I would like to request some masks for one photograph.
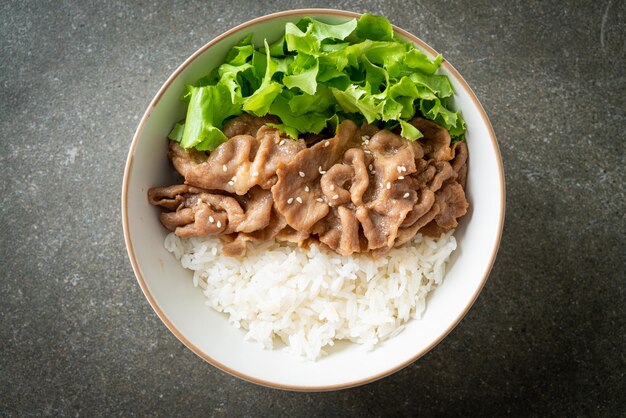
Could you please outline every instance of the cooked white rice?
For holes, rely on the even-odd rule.
[[[447,260],[457,245],[452,231],[436,239],[417,235],[411,245],[393,249],[383,257],[376,259],[367,254],[344,256],[313,246],[308,250],[299,249],[293,244],[273,241],[248,244],[246,256],[240,259],[222,255],[220,241],[216,238],[180,238],[171,233],[166,238],[164,247],[178,258],[184,267],[194,271],[193,279],[194,285],[201,287],[211,307],[227,314],[232,325],[247,330],[245,339],[259,342],[267,349],[273,348],[276,336],[286,344],[285,350],[296,356],[314,360],[325,353],[324,347],[333,345],[336,340],[346,339],[373,348],[375,344],[398,334],[410,318],[420,318],[425,309],[426,296],[443,278]]]

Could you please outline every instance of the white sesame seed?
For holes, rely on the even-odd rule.
[[[317,198],[316,201],[321,203],[322,201],[323,203],[323,199],[321,198]]]
[[[372,174],[376,174],[376,171],[374,170],[371,171]]]
[[[282,146],[285,142],[284,138],[283,140],[282,140],[279,142],[279,146]]]
[[[373,169],[373,165],[371,164],[370,163],[368,167],[371,172]]]
[[[410,195],[410,193],[406,192],[403,196],[403,198],[408,198]]]
[[[301,171],[300,170],[299,175],[300,177],[304,178],[305,177],[305,173]]]
[[[326,171],[322,170],[322,168],[320,165],[318,168],[319,173],[323,175],[324,173],[325,175]]]
[[[398,173],[402,173],[402,166],[398,166],[396,167],[398,172]]]
[[[296,200],[298,203],[302,203],[303,201],[301,197],[297,197]]]
[[[371,138],[367,135],[364,135],[360,138],[365,141],[366,141],[370,139]]]
[[[221,228],[221,221],[218,220],[216,224],[217,228]]]
[[[330,145],[330,143],[327,139],[324,144],[324,147],[326,147]]]
[[[371,151],[366,149],[365,151],[364,149],[364,153],[369,154],[371,154]]]
[[[228,166],[224,165],[222,167],[223,172],[226,172],[227,171],[227,167]]]
[[[331,183],[330,187],[329,187],[332,192],[335,188],[336,187],[332,184]]]
[[[209,216],[209,222],[212,223],[214,222],[214,218],[211,216]]]
[[[340,197],[336,194],[331,198],[333,199],[337,199]]]
[[[308,186],[305,186],[304,190],[305,192],[309,192],[310,190]]]
[[[391,183],[389,182],[387,182],[386,187],[386,188],[388,191],[391,187]]]
[[[292,198],[290,198],[287,200],[287,204],[291,204],[292,203],[294,199]]]
[[[233,184],[235,183],[231,180],[227,183],[231,186],[235,185]]]
[[[233,176],[231,180],[231,181],[236,182],[237,181],[237,177],[235,176]]]
[[[252,173],[252,176],[255,177],[259,176],[259,173],[255,171],[255,172]]]
[[[407,170],[408,169],[404,166],[401,166],[402,172],[406,172]]]
[[[399,175],[398,180],[403,180],[404,178],[404,176],[400,176]]]

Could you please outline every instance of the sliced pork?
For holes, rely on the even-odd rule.
[[[359,127],[350,120],[343,120],[332,138],[324,139],[322,135],[315,136],[308,147],[304,140],[295,140],[281,136],[278,130],[265,125],[276,120],[243,115],[230,121],[223,130],[229,139],[209,154],[192,150],[184,150],[175,142],[171,142],[169,155],[175,168],[185,178],[185,184],[152,189],[147,193],[150,203],[164,208],[159,220],[167,229],[182,237],[214,235],[220,236],[225,254],[235,256],[243,255],[248,241],[285,240],[304,246],[317,241],[342,255],[371,251],[375,256],[408,242],[419,232],[430,235],[438,235],[457,227],[459,218],[465,215],[469,206],[464,191],[467,175],[468,148],[464,142],[452,143],[447,129],[418,116],[409,121],[425,135],[416,141],[409,141],[395,133],[366,124]]]

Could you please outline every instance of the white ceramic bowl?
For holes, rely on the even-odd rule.
[[[452,330],[470,308],[486,281],[498,249],[504,218],[504,175],[496,138],[486,114],[472,91],[456,70],[445,60],[440,71],[449,76],[456,92],[455,103],[461,109],[467,124],[467,140],[470,158],[467,191],[470,208],[456,232],[458,248],[453,255],[443,283],[430,295],[423,319],[410,321],[403,332],[368,352],[356,344],[340,343],[333,349],[331,354],[315,362],[301,362],[278,350],[267,352],[254,343],[244,341],[243,332],[229,325],[226,316],[207,307],[201,291],[193,286],[190,272],[183,269],[175,258],[164,249],[163,242],[167,232],[158,221],[159,209],[149,205],[146,194],[150,187],[171,184],[172,170],[167,158],[167,135],[174,122],[184,117],[185,111],[179,99],[185,84],[194,82],[223,60],[228,50],[246,34],[255,33],[254,42],[272,41],[278,38],[286,22],[294,22],[307,15],[330,23],[340,23],[359,14],[322,8],[282,12],[255,19],[240,25],[219,36],[201,48],[183,63],[167,80],[156,95],[140,122],[130,148],[123,182],[122,207],[124,234],[129,256],[139,284],[152,307],[165,324],[188,348],[213,365],[231,374],[262,385],[294,390],[330,390],[360,385],[388,375],[411,363],[430,350]],[[437,53],[421,40],[401,29],[395,28],[396,34],[411,41],[431,58]]]

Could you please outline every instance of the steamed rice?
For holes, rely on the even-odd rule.
[[[401,248],[394,248],[381,258],[375,259],[369,254],[342,256],[314,245],[305,251],[290,243],[271,241],[248,244],[246,256],[240,259],[222,255],[220,241],[216,238],[180,238],[171,232],[166,238],[164,247],[178,258],[184,267],[193,271],[193,283],[202,289],[209,305],[216,310],[227,314],[231,325],[246,330],[245,339],[258,342],[266,349],[272,349],[279,339],[286,345],[284,349],[295,356],[313,360],[325,354],[324,347],[335,345],[335,341],[345,339],[373,348],[376,344],[401,332],[406,322],[412,318],[420,318],[425,309],[427,294],[441,283],[449,257],[456,247],[453,230],[439,238],[429,238],[418,234],[411,243]]]

